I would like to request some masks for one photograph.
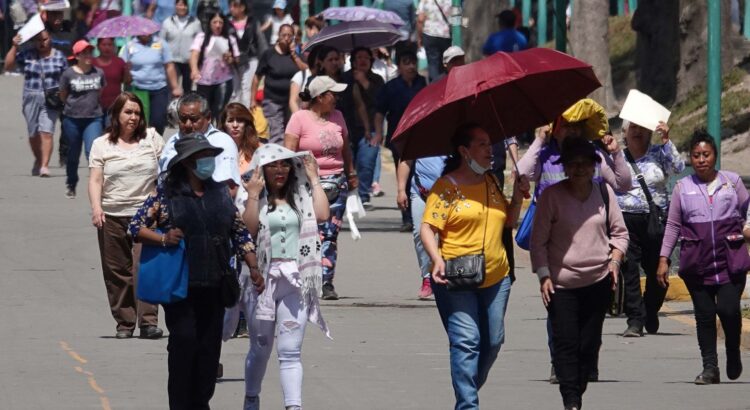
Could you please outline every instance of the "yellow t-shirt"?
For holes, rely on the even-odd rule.
[[[486,269],[485,279],[481,287],[489,287],[501,281],[509,273],[509,263],[502,242],[502,232],[506,219],[507,201],[490,176],[486,177],[485,182],[473,185],[456,186],[445,177],[441,177],[434,184],[426,201],[423,222],[435,227],[439,232],[439,249],[442,257],[446,260],[466,255],[481,253],[483,237]],[[489,186],[489,214],[486,214],[487,192]],[[486,237],[484,229],[485,217],[487,222]]]
[[[255,106],[251,112],[256,132],[259,138],[263,142],[267,142],[270,135],[269,126],[267,121],[260,106]]]

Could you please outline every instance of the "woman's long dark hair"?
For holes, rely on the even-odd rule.
[[[168,199],[179,195],[183,195],[191,189],[188,182],[188,175],[189,169],[185,166],[183,162],[181,162],[174,165],[169,171],[164,181],[165,193]]]
[[[220,36],[227,39],[230,51],[234,50],[230,39],[229,25],[231,24],[225,16],[221,12],[219,9],[213,9],[206,13],[210,16],[208,20],[208,27],[205,28],[203,42],[200,51],[198,64],[199,70],[202,66],[205,52],[213,35],[213,32],[211,28],[211,21],[216,17],[221,18],[223,22],[222,29]]]
[[[297,215],[301,222],[301,214],[294,198],[294,187],[296,186],[297,180],[294,161],[291,159],[287,159],[283,161],[291,166],[287,180],[280,190],[280,197],[284,198]],[[266,191],[269,193],[268,198],[268,213],[275,211],[276,207],[276,203],[271,196],[270,181],[266,180]],[[265,166],[264,165],[263,171],[264,173]]]
[[[464,147],[468,148],[473,138],[472,131],[476,129],[481,129],[481,126],[477,123],[469,122],[471,123],[465,123],[458,127],[451,139],[452,148],[453,148],[452,154],[447,157],[445,161],[445,166],[441,175],[443,176],[459,168],[463,159],[459,151],[459,147]]]
[[[133,134],[133,137],[137,142],[146,137],[146,130],[147,126],[143,104],[137,96],[131,92],[125,91],[118,96],[109,108],[108,113],[111,123],[107,130],[109,143],[116,144],[122,131],[122,126],[120,123],[119,116],[123,108],[127,102],[134,102],[139,106],[141,113],[138,124]]]

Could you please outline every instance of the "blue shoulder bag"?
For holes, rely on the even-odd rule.
[[[188,274],[188,263],[185,256],[185,241],[181,240],[178,246],[166,247],[143,244],[141,254],[139,274],[136,295],[138,299],[148,303],[157,304],[167,304],[176,302],[183,299],[187,296]]]

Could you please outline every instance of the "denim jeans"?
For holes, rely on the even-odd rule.
[[[355,163],[356,169],[359,179],[358,193],[362,202],[370,202],[370,193],[377,157],[379,153],[379,146],[373,146],[364,138],[360,138],[357,144]]]
[[[382,162],[380,154],[381,147],[379,145],[378,148],[378,154],[376,157],[376,163],[373,174],[373,183],[379,183],[381,174]]]
[[[507,277],[500,282],[490,287],[467,291],[448,291],[446,286],[431,283],[437,307],[450,344],[450,355],[451,377],[456,401],[455,410],[479,409],[478,391],[483,385],[504,341],[504,318],[511,288],[511,279]]]
[[[78,171],[82,146],[84,147],[86,159],[88,161],[89,154],[94,140],[102,135],[103,125],[103,117],[87,118],[73,118],[65,116],[62,123],[63,131],[68,146],[68,150],[66,162],[66,185],[74,190],[79,180]]]
[[[431,273],[431,260],[422,243],[420,234],[420,230],[425,207],[425,202],[420,195],[412,192],[410,193],[411,203],[411,213],[414,226],[412,233],[417,257],[420,270],[420,274],[422,278],[429,278]]]
[[[435,37],[424,34],[422,35],[424,48],[427,56],[429,81],[432,82],[436,81],[446,72],[443,64],[443,54],[447,48],[451,47],[451,39],[449,38]]]

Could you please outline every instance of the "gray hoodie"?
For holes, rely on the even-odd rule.
[[[182,29],[178,23],[178,17],[174,15],[169,18],[164,20],[160,34],[163,41],[167,44],[172,55],[172,61],[176,63],[188,63],[191,55],[191,47],[194,37],[199,33],[203,32],[200,21],[194,17],[189,17],[187,24]]]

